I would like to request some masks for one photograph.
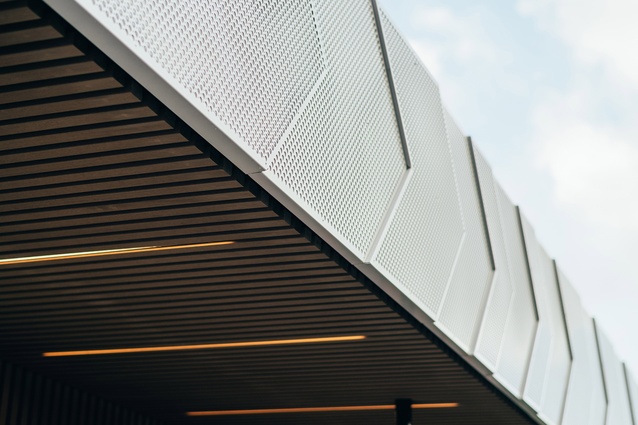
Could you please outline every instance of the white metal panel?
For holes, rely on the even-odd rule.
[[[481,188],[485,208],[489,234],[493,249],[496,272],[496,279],[491,290],[477,347],[476,357],[493,368],[495,377],[517,397],[521,396],[531,353],[537,325],[536,313],[517,210],[499,185],[493,178],[489,168],[480,154],[475,150]]]
[[[635,375],[633,375],[629,369],[625,365],[624,369],[626,382],[630,403],[630,407],[632,415],[634,425],[638,425],[638,385],[636,382]]]
[[[539,323],[524,391],[524,400],[538,412],[539,416],[547,423],[551,425],[560,423],[568,381],[571,364],[571,356],[568,343],[560,296],[558,289],[553,261],[540,245],[532,228],[528,221],[521,214],[521,220],[530,269],[539,315]]]
[[[505,329],[497,371],[495,377],[502,383],[508,387],[514,395],[521,397],[528,368],[537,326],[537,316],[522,235],[517,209],[511,202],[501,187],[495,182],[503,235],[510,279],[514,291]]]
[[[629,403],[629,399],[623,366],[616,354],[608,338],[598,325],[596,328],[597,341],[599,346],[605,385],[607,390],[608,402],[608,406],[605,425],[632,425],[632,418]]]
[[[448,112],[444,110],[444,114],[456,178],[465,234],[456,264],[452,274],[448,288],[438,320],[435,324],[440,327],[458,344],[469,353],[473,352],[493,276],[491,253],[487,238],[480,197],[473,162],[472,145],[462,133]]]
[[[605,418],[607,403],[593,325],[591,318],[582,307],[579,296],[559,268],[558,277],[566,318],[568,332],[573,358],[562,421],[563,425],[580,425],[584,424],[601,425],[605,423]]]
[[[380,46],[371,2],[362,0],[344,2],[313,1],[313,11],[324,60],[325,75],[274,153],[266,174],[331,233],[363,260],[366,256],[391,207],[394,196],[399,189],[406,166]]]
[[[474,153],[484,207],[495,265],[495,272],[476,347],[475,356],[492,371],[496,371],[508,314],[513,296],[513,290],[509,275],[505,246],[502,233],[500,216],[495,185],[491,169],[478,150],[474,148]]]
[[[432,317],[437,317],[463,237],[464,232],[450,151],[446,135],[444,118],[438,88],[416,57],[384,15],[381,16],[383,30],[412,165],[410,180],[377,253],[370,262],[380,270],[396,285],[404,289]]]
[[[152,68],[160,70],[178,90],[199,106],[213,122],[222,126],[237,143],[243,144],[265,160],[284,134],[301,106],[319,80],[324,68],[311,2],[286,1],[276,2],[244,1],[238,2],[231,0],[208,2],[193,0],[80,0],[81,4],[117,32],[116,36],[124,39],[128,47],[147,60]],[[295,21],[294,31],[289,25]]]

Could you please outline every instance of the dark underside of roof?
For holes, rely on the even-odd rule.
[[[186,411],[393,404],[396,398],[411,398],[416,403],[459,402],[458,408],[415,410],[414,424],[524,424],[532,421],[437,339],[414,321],[322,241],[42,3],[0,2],[0,259],[147,246],[178,246],[228,241],[234,244],[0,265],[0,358],[171,424],[315,424],[393,424],[393,411],[249,415],[188,418]],[[362,341],[51,358],[42,356],[42,352],[181,345],[351,335],[366,335]]]

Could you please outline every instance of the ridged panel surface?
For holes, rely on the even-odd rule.
[[[496,359],[495,377],[517,396],[521,395],[527,371],[537,324],[536,313],[517,210],[500,186],[487,171],[484,159],[476,160],[484,164],[478,167],[489,232],[493,248],[497,279],[492,289],[492,295],[488,301],[483,326],[485,330],[485,337],[480,339],[478,346],[479,359],[485,358],[493,364],[495,353],[499,353]]]
[[[112,21],[125,35],[131,47],[140,49],[150,57],[156,67],[166,72],[182,90],[202,105],[204,109],[235,132],[239,143],[244,143],[264,159],[268,158],[319,78],[323,70],[321,51],[315,27],[312,6],[309,1],[244,1],[148,0],[84,0],[95,6],[104,19]]]
[[[493,276],[490,248],[486,236],[486,231],[476,177],[474,170],[471,144],[465,137],[448,112],[444,111],[446,126],[455,172],[465,234],[460,252],[454,269],[437,323],[440,327],[468,352],[473,351]]]
[[[0,361],[0,424],[7,425],[83,425],[88,424],[111,425],[159,425],[163,423],[130,410],[72,387],[16,366],[6,362]]]
[[[390,206],[406,166],[377,32],[371,2],[363,0],[344,2],[319,1],[313,4],[315,20],[324,59],[325,76],[272,157],[269,174],[285,192],[361,258],[367,254]]]
[[[565,324],[553,261],[539,243],[532,227],[525,218],[521,218],[533,286],[539,312],[539,323],[524,392],[524,400],[537,411],[539,415],[549,424],[556,424],[560,422],[569,375],[571,360]]]
[[[607,404],[600,361],[592,319],[584,309],[578,295],[559,268],[558,277],[565,311],[568,333],[572,350],[573,358],[562,421],[562,425],[601,425],[605,423],[605,419]]]
[[[385,237],[372,263],[383,272],[392,282],[408,291],[431,317],[437,318],[463,240],[464,228],[459,204],[453,167],[438,88],[426,71],[386,17],[382,16],[383,29],[412,163],[412,175]]]
[[[392,423],[394,411],[350,411],[202,417],[186,417],[187,411],[389,404],[398,396],[426,402],[459,402],[453,409],[419,409],[414,412],[415,423],[530,424],[526,415],[500,395],[460,359],[451,355],[354,268],[223,156],[43,4],[33,1],[0,4],[0,20],[28,17],[25,31],[45,29],[54,39],[22,45],[24,33],[0,24],[0,44],[15,44],[0,51],[0,66],[10,59],[14,65],[3,68],[0,114],[0,247],[0,257],[15,259],[0,263],[0,357],[110,401],[146,412],[172,424],[258,425],[285,424],[375,425]],[[92,418],[75,415],[74,391],[61,390],[27,397],[29,411],[53,409],[45,425],[87,424],[102,425],[127,422],[114,406]],[[117,353],[88,356],[43,356],[43,352],[263,341],[350,335],[365,337],[350,341],[279,345]],[[25,425],[36,422],[18,415],[22,394],[31,394],[13,371],[9,379],[0,366],[0,425]],[[23,262],[18,257],[66,254]],[[66,56],[49,61],[62,45]]]
[[[608,398],[608,406],[605,425],[633,425],[626,382],[624,375],[624,369],[608,338],[598,325],[596,327],[596,334],[601,357],[606,389]]]

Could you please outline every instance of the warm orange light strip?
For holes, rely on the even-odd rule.
[[[82,252],[58,254],[18,258],[4,259],[0,260],[0,266],[5,265],[38,262],[63,260],[81,258],[126,254],[170,250],[184,249],[233,244],[233,241],[222,241],[220,242],[214,242],[195,244],[167,246],[150,246],[105,250]]]
[[[194,411],[185,413],[188,416],[215,416],[238,415],[270,414],[293,413],[337,412],[338,411],[360,411],[383,410],[394,410],[396,405],[365,405],[361,406],[343,406],[321,407],[291,408],[265,409],[233,410],[209,411]],[[426,404],[413,404],[411,408],[418,409],[454,408],[459,406],[459,403],[428,403]]]
[[[365,339],[365,335],[356,335],[352,336],[344,336],[292,339],[253,341],[193,345],[167,346],[129,348],[94,350],[47,352],[43,353],[44,357],[82,356],[95,355],[120,354],[149,352],[172,351],[197,350],[206,349],[231,348],[282,345],[307,344],[318,343],[337,342],[356,341]]]

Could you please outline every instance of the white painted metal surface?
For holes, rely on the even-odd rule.
[[[605,425],[632,425],[632,417],[629,403],[629,399],[623,366],[616,354],[608,338],[598,325],[596,328],[596,335],[602,363],[602,367],[608,400],[608,406]]]
[[[557,280],[553,261],[540,245],[532,228],[528,221],[521,215],[525,243],[539,316],[539,322],[523,397],[526,402],[536,410],[547,424],[559,424],[561,418],[571,365],[571,355],[567,338],[566,328]]]
[[[563,415],[562,425],[580,425],[584,424],[601,425],[605,423],[607,403],[600,360],[598,352],[592,319],[583,308],[579,296],[559,268],[558,277],[564,306],[570,344],[572,349],[573,359]]]
[[[481,155],[475,150],[479,179],[485,208],[489,234],[493,249],[496,272],[477,345],[476,356],[494,371],[495,377],[515,395],[520,398],[523,389],[537,324],[537,320],[519,222],[517,210],[492,176],[491,170]]]
[[[547,423],[584,424],[603,424],[606,412],[606,400],[596,342],[591,321],[564,275],[559,277],[567,321],[568,339],[564,329],[560,299],[552,273],[551,260],[535,240],[531,227],[524,221],[526,252],[516,209],[495,180],[485,159],[469,145],[451,116],[443,109],[436,84],[392,24],[382,15],[385,46],[381,46],[372,3],[365,0],[344,2],[325,0],[272,2],[232,1],[207,2],[167,0],[46,0],[50,5],[243,171],[249,175],[396,300],[488,376],[488,368],[512,399],[522,398]],[[413,168],[407,170],[382,48],[386,49]],[[605,353],[602,361],[609,362],[611,406],[624,392],[617,383],[618,361]],[[631,401],[636,413],[638,393],[633,377],[628,377]],[[609,416],[627,418],[627,409],[611,407]],[[536,314],[530,272],[537,298],[539,324]],[[569,370],[569,341],[574,361]],[[473,155],[480,184],[474,179]],[[489,233],[485,231],[483,204]]]
[[[458,344],[469,353],[473,352],[494,273],[491,256],[491,249],[487,240],[487,235],[473,162],[473,148],[469,140],[465,137],[448,112],[444,111],[447,131],[456,178],[464,229],[464,237],[455,268],[452,272],[446,295],[436,325],[442,329]]]
[[[625,376],[629,399],[630,401],[630,407],[633,421],[633,425],[638,425],[638,384],[636,383],[635,376],[627,367],[624,367]]]
[[[418,59],[401,38],[387,19],[382,17],[383,28],[402,117],[412,164],[412,173],[405,192],[399,203],[386,235],[371,262],[396,285],[412,296],[431,317],[437,318],[464,236],[463,224],[458,200],[454,173],[438,88],[424,69],[418,65]],[[428,119],[419,119],[424,110],[428,110]]]
[[[326,74],[307,105],[302,110],[273,155],[267,173],[288,195],[297,199],[304,208],[364,260],[384,222],[385,217],[392,205],[395,193],[399,190],[406,167],[380,47],[371,2],[364,0],[344,2],[313,1],[313,13],[324,59]]]

